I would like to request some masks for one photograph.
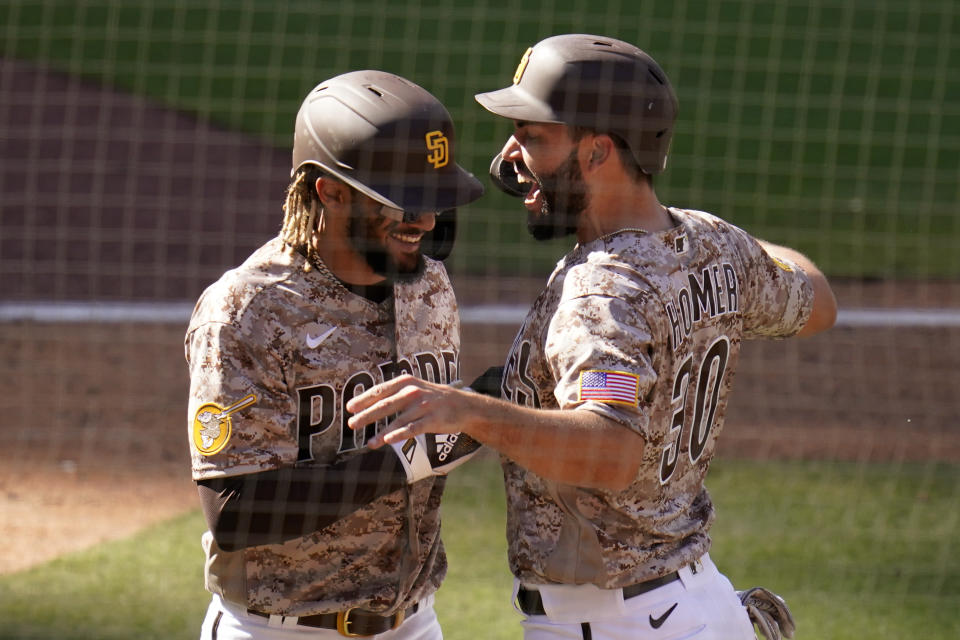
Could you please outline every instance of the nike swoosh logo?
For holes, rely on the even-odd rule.
[[[318,336],[312,336],[308,333],[306,336],[306,343],[308,347],[312,349],[317,347],[329,337],[336,329],[336,327],[332,327],[322,334]]]
[[[662,626],[678,605],[678,603],[674,603],[665,613],[655,619],[651,614],[649,617],[649,623],[653,629],[658,629]]]

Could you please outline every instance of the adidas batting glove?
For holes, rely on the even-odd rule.
[[[413,483],[427,477],[437,475],[445,475],[454,468],[465,462],[475,455],[482,445],[464,433],[439,434],[427,433],[418,435],[403,442],[390,445],[396,453],[406,471],[408,483]]]

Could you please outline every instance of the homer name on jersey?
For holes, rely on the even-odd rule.
[[[695,324],[704,318],[711,318],[737,312],[739,308],[739,281],[733,266],[726,262],[718,264],[711,264],[702,269],[699,273],[691,271],[686,273],[687,286],[679,287],[674,300],[667,301],[665,310],[671,326],[671,346],[674,351],[678,350],[686,338],[692,333]]]

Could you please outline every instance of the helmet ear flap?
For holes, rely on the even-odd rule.
[[[525,196],[527,192],[520,183],[516,172],[509,162],[505,162],[501,154],[497,154],[492,161],[489,170],[491,180],[500,190],[509,195],[516,197],[521,197]]]
[[[455,241],[457,220],[456,219],[456,209],[448,209],[436,214],[434,227],[423,239],[421,243],[421,253],[437,260],[443,261],[450,255]]]

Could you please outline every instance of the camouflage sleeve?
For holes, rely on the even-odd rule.
[[[649,417],[642,401],[658,378],[649,357],[652,334],[642,314],[636,308],[642,301],[594,293],[565,300],[559,306],[549,326],[545,353],[557,384],[553,392],[561,409],[573,408],[592,411],[621,423],[638,432],[645,430]]]
[[[740,252],[744,262],[745,285],[743,289],[743,323],[745,337],[786,337],[794,335],[807,323],[813,306],[813,287],[808,277],[798,266],[787,261],[772,257],[753,237],[738,228]]]
[[[249,335],[230,323],[208,322],[196,325],[187,338],[187,350],[190,375],[190,390],[188,416],[193,478],[197,480],[206,478],[247,474],[291,464],[297,459],[297,444],[293,432],[296,407],[285,385],[280,360],[281,356],[265,346],[266,337]]]

